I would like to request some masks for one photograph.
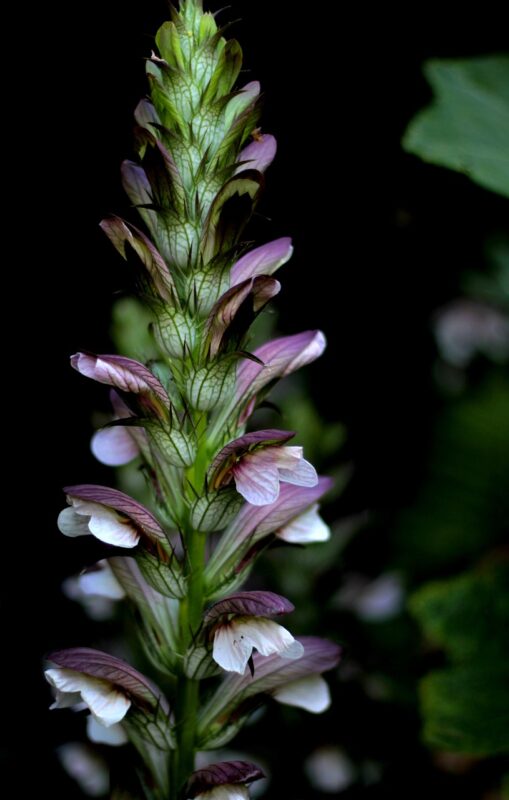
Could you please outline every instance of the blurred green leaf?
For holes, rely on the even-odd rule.
[[[304,447],[306,458],[315,464],[321,464],[326,458],[338,453],[346,438],[346,428],[340,423],[328,423],[320,415],[310,398],[303,392],[296,390],[284,398],[281,404],[284,415],[284,421],[288,429],[298,431],[298,437],[296,441]]]
[[[421,700],[424,719],[424,739],[430,746],[450,751],[482,756],[501,754],[509,751],[509,711],[508,674],[506,665],[476,665],[457,667],[449,670],[432,672],[421,682]]]
[[[499,555],[495,553],[491,561],[483,563],[478,569],[451,579],[428,584],[415,593],[410,601],[410,609],[422,626],[425,634],[430,641],[443,648],[455,665],[449,669],[432,672],[420,683],[421,711],[424,719],[424,738],[431,746],[474,755],[495,755],[509,750],[509,574],[509,560],[494,560]]]
[[[410,600],[410,610],[420,623],[428,639],[443,648],[454,662],[471,662],[474,658],[507,660],[507,678],[509,687],[509,593],[509,561],[497,563],[484,564],[477,570],[465,573],[453,579],[429,583],[416,592]]]
[[[424,72],[433,89],[435,97],[431,105],[417,114],[408,127],[403,139],[403,148],[424,160],[462,172],[486,188],[509,197],[509,56],[501,55],[459,60],[429,60],[424,66]]]
[[[501,372],[485,381],[474,390],[450,402],[438,418],[431,445],[426,477],[415,500],[400,514],[394,529],[393,540],[397,553],[395,566],[409,571],[415,575],[426,577],[445,567],[461,566],[470,558],[477,558],[489,547],[495,546],[505,540],[507,520],[509,516],[509,494],[506,489],[509,471],[509,383]]]
[[[112,339],[118,351],[124,355],[142,361],[147,361],[158,356],[150,329],[153,317],[149,309],[134,297],[125,297],[116,301],[112,310],[112,324],[111,333]]]

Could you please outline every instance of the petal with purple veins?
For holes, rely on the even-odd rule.
[[[91,533],[99,540],[109,544],[130,548],[138,544],[140,537],[138,530],[126,518],[121,516],[114,510],[99,504],[78,499],[73,499],[73,510],[77,515],[89,517],[88,526]]]
[[[287,441],[293,434],[289,432],[270,430],[265,430],[244,435],[226,445],[214,459],[210,468],[211,485],[215,488],[230,480],[230,475],[234,478],[237,491],[251,504],[257,506],[273,504],[279,495],[281,481],[305,487],[314,487],[318,482],[318,477],[313,466],[302,458],[303,452],[302,447],[282,446],[274,444],[279,441]]]
[[[152,541],[158,541],[167,544],[166,534],[150,511],[132,498],[117,490],[106,487],[86,484],[65,488],[68,502],[72,507],[63,510],[58,517],[58,527],[64,535],[74,537],[91,533],[99,539],[107,543],[124,547],[133,547],[137,545],[142,534]]]
[[[203,797],[224,800],[236,800],[235,795],[228,794],[224,795],[211,794],[215,789],[224,787],[229,790],[244,790],[245,785],[265,777],[263,771],[252,763],[241,761],[229,761],[209,765],[193,773],[188,781],[185,796],[194,800]],[[246,798],[250,795],[240,793],[237,797]]]
[[[257,349],[254,354],[263,365],[246,359],[240,363],[237,373],[237,398],[247,400],[263,388],[274,379],[284,377],[317,359],[324,351],[326,344],[325,337],[321,331],[307,331],[293,336],[283,337],[268,342]]]
[[[153,682],[126,662],[107,653],[90,648],[80,647],[54,651],[47,656],[47,660],[55,664],[57,669],[79,674],[83,677],[97,678],[112,685],[118,689],[134,702],[141,705],[162,709],[165,713],[169,713],[168,703],[161,691]],[[68,684],[69,690],[72,691],[72,685]]]
[[[293,604],[284,597],[273,592],[267,591],[241,591],[227,597],[213,604],[207,611],[204,618],[204,625],[208,626],[215,622],[223,616],[233,614],[241,616],[266,617],[291,613],[294,609]]]
[[[263,172],[269,167],[275,157],[277,149],[277,142],[274,136],[270,134],[258,134],[240,153],[238,159],[239,165],[235,173],[238,173],[245,169],[254,169]]]
[[[153,412],[164,417],[170,404],[169,398],[165,389],[159,381],[148,368],[136,360],[116,355],[94,355],[83,353],[77,353],[71,357],[71,366],[83,375],[99,382],[113,387],[122,392],[135,394],[145,400]]]
[[[276,501],[279,495],[279,471],[274,463],[267,463],[256,458],[254,453],[253,456],[244,456],[232,469],[237,491],[251,504],[257,506],[262,506],[270,504]]]
[[[129,225],[120,218],[115,216],[101,221],[100,226],[116,249],[124,259],[127,259],[126,245],[129,245],[139,258],[147,271],[157,292],[163,300],[173,303],[176,297],[175,286],[167,265],[160,253],[145,234],[133,225]]]
[[[341,651],[338,646],[329,641],[313,637],[302,637],[298,640],[305,650],[302,657],[294,660],[286,659],[277,653],[265,657],[256,652],[253,656],[254,676],[248,670],[243,674],[229,673],[200,712],[199,726],[203,745],[209,740],[213,741],[223,727],[225,717],[231,714],[249,698],[265,693],[271,694],[292,682],[314,675],[318,675],[335,667],[340,659]]]
[[[114,511],[96,503],[85,502],[78,499],[73,502],[73,508],[66,508],[60,514],[57,522],[59,529],[64,535],[72,537],[91,534],[101,541],[113,545],[130,548],[134,547],[138,544],[140,537],[139,532],[129,522]]]
[[[325,477],[320,477],[315,487],[300,487],[286,483],[281,484],[279,497],[274,503],[264,506],[245,504],[223,534],[206,567],[206,575],[211,586],[220,578],[228,564],[234,566],[240,563],[247,549],[256,544],[271,534],[275,534],[295,519],[325,494],[332,487],[332,479]]]
[[[252,250],[247,253],[238,260],[233,266],[230,275],[230,282],[231,286],[237,285],[248,279],[261,275],[272,275],[278,268],[286,263],[291,257],[293,252],[292,241],[290,237],[282,237]]]
[[[195,800],[250,800],[250,795],[248,787],[241,784],[226,784],[221,786],[217,786],[195,796]]]
[[[254,278],[249,278],[226,291],[213,306],[206,324],[207,332],[210,342],[209,346],[211,356],[216,356],[220,349],[227,330],[232,324],[242,305],[251,297],[253,313],[258,313],[280,290],[280,285],[278,281],[267,276],[259,276]]]
[[[77,693],[86,704],[97,721],[106,727],[120,722],[125,716],[131,705],[131,701],[125,694],[114,687],[109,681],[91,676],[68,668],[51,668],[45,671],[45,676],[48,681],[58,692],[57,703],[62,695],[68,694],[74,699]]]

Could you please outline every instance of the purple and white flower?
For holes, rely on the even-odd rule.
[[[284,337],[269,341],[255,350],[254,354],[261,364],[251,360],[245,360],[240,363],[237,374],[237,396],[238,400],[251,398],[276,378],[283,378],[320,357],[326,346],[325,335],[320,331],[307,331],[302,333]]]
[[[86,723],[86,731],[88,739],[97,744],[104,744],[115,747],[122,746],[128,742],[128,737],[124,727],[121,723],[114,724],[107,727],[99,723],[91,713],[87,718]]]
[[[107,560],[103,559],[93,567],[79,574],[67,578],[62,585],[63,592],[67,597],[80,603],[91,618],[99,621],[108,619],[112,616],[115,605],[118,601],[124,599],[126,595],[122,587],[116,578]]]
[[[147,439],[145,431],[141,428],[122,425],[110,425],[95,432],[91,441],[91,451],[100,463],[110,466],[121,466],[132,462],[147,446]],[[115,391],[111,389],[110,398],[113,409],[113,420],[129,419],[133,416],[130,410]]]
[[[281,483],[279,496],[275,502],[264,506],[256,506],[248,503],[243,506],[223,534],[206,567],[206,574],[209,584],[213,586],[230,570],[238,572],[239,565],[245,557],[247,551],[259,546],[263,540],[270,536],[286,538],[284,532],[289,530],[288,534],[294,541],[299,532],[292,528],[293,523],[303,517],[311,507],[316,507],[316,502],[332,487],[332,479],[325,477],[319,477],[315,487],[301,487],[287,483]],[[323,536],[323,530],[314,515],[308,519],[308,526],[298,524],[302,537],[299,543],[305,543],[304,538],[310,541],[314,531]]]
[[[281,482],[306,487],[314,487],[318,482],[318,476],[313,466],[303,458],[303,447],[287,446],[283,444],[295,435],[291,432],[269,429],[246,434],[232,441],[219,452],[211,465],[212,487],[216,489],[234,479],[237,491],[251,504],[258,506],[267,505],[276,501],[279,496]]]
[[[275,700],[283,704],[300,708],[314,714],[322,713],[330,706],[331,702],[330,690],[327,683],[321,675],[311,675],[290,682],[280,688],[274,690],[272,694]]]
[[[207,747],[220,746],[228,742],[235,733],[236,729],[231,732],[225,731],[224,720],[235,713],[242,706],[249,708],[248,700],[261,694],[269,694],[280,702],[295,706],[316,713],[326,710],[330,701],[329,693],[321,674],[334,668],[340,660],[341,650],[339,646],[329,641],[314,637],[300,637],[298,641],[303,646],[303,655],[296,660],[285,659],[277,652],[265,658],[258,653],[253,654],[253,676],[249,671],[242,674],[232,672],[227,675],[217,690],[210,698],[200,715],[200,729]]]
[[[55,691],[55,701],[50,708],[55,709],[79,706],[84,703],[90,711],[95,723],[89,723],[88,733],[94,741],[101,741],[113,744],[122,744],[124,739],[123,732],[116,727],[124,720],[131,709],[139,709],[150,722],[155,715],[161,713],[165,719],[169,717],[169,707],[166,699],[159,689],[147,678],[124,661],[106,653],[89,648],[74,648],[52,652],[48,657],[48,661],[54,665],[45,669],[45,677]],[[100,730],[99,726],[110,730]]]
[[[318,504],[315,504],[304,512],[296,517],[283,527],[276,531],[277,538],[292,544],[304,544],[327,541],[330,537],[331,533],[329,528],[318,513]]]
[[[168,395],[161,383],[146,366],[133,359],[115,355],[95,355],[84,353],[77,353],[71,357],[71,366],[83,375],[96,381],[110,386],[121,392],[136,395],[143,410],[156,415],[163,420],[167,419],[170,402]]]
[[[58,527],[63,534],[70,537],[75,537],[92,534],[101,541],[109,544],[127,548],[134,548],[143,536],[153,541],[167,542],[166,536],[158,522],[148,509],[122,492],[111,488],[93,485],[78,485],[64,489],[70,507],[63,510],[58,517]]]
[[[241,307],[251,297],[253,314],[259,313],[271,299],[279,293],[281,286],[277,280],[265,275],[258,275],[253,277],[249,277],[233,286],[222,295],[211,310],[206,325],[209,352],[212,357],[216,356],[221,350],[228,331]]]
[[[96,721],[103,727],[109,727],[122,721],[131,705],[131,701],[125,693],[117,689],[111,682],[67,668],[50,668],[45,671],[45,677],[55,691],[55,701],[50,708],[55,709],[66,708],[85,703]]]
[[[270,276],[290,259],[293,253],[292,239],[288,237],[283,237],[253,249],[245,254],[233,265],[230,275],[230,282],[231,286],[235,286],[250,278],[264,275]]]
[[[101,222],[100,226],[122,257],[127,260],[127,244],[131,247],[138,256],[145,267],[159,296],[166,302],[174,303],[176,295],[174,283],[165,261],[148,237],[134,225],[125,223],[121,218],[114,216]]]
[[[324,351],[326,344],[325,336],[320,330],[314,330],[272,340],[258,348],[253,352],[254,359],[244,358],[239,363],[236,376],[236,390],[229,403],[225,404],[213,421],[210,430],[211,437],[217,437],[232,416],[237,417],[239,425],[244,425],[253,412],[260,397],[269,385],[317,359]]]
[[[264,134],[257,132],[254,136],[253,140],[241,151],[238,158],[239,166],[235,173],[239,173],[246,169],[254,169],[264,173],[275,157],[277,149],[277,142],[274,136],[270,134]]]
[[[270,616],[285,614],[294,610],[293,605],[286,599],[272,592],[253,591],[238,593],[216,603],[207,611],[203,623],[213,631],[213,657],[217,664],[227,671],[244,674],[255,649],[261,656],[268,656],[276,653],[286,659],[299,659],[304,653],[303,647],[291,634],[287,629],[270,619]]]
[[[185,795],[190,800],[248,800],[249,796],[247,784],[265,777],[264,772],[254,765],[243,761],[229,761],[210,765],[193,773],[189,779]]]

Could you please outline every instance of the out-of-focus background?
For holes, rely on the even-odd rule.
[[[508,210],[509,97],[507,61],[487,59],[466,67],[462,60],[501,53],[508,45],[503,21],[479,8],[475,16],[448,21],[423,8],[418,12],[316,5],[303,12],[292,2],[233,0],[220,18],[240,21],[232,30],[243,45],[247,80],[259,78],[265,91],[263,130],[276,134],[280,150],[267,176],[268,189],[249,234],[260,242],[286,234],[294,237],[295,255],[281,274],[284,289],[266,323],[284,334],[320,326],[330,341],[324,358],[279,392],[285,427],[299,429],[310,458],[336,477],[336,493],[323,512],[335,532],[329,545],[305,550],[274,550],[258,567],[258,580],[296,602],[291,630],[328,636],[344,645],[344,663],[330,678],[335,704],[324,717],[272,706],[234,742],[235,750],[265,764],[271,776],[265,798],[428,798],[432,792],[470,800],[507,798],[509,731],[507,645],[509,594],[507,541],[509,454]],[[16,401],[4,424],[15,426],[20,447],[10,458],[12,482],[3,506],[16,512],[4,530],[6,651],[3,695],[6,768],[22,788],[28,777],[55,797],[83,798],[83,793],[60,766],[57,747],[84,739],[81,716],[47,712],[50,696],[40,674],[43,654],[57,646],[101,645],[119,630],[117,621],[91,621],[77,603],[62,597],[61,582],[105,554],[99,543],[65,540],[55,528],[64,484],[112,481],[112,473],[94,461],[88,449],[91,432],[107,406],[107,393],[70,370],[67,356],[78,349],[110,351],[110,308],[127,287],[123,265],[97,226],[108,212],[130,213],[119,183],[119,162],[131,154],[132,110],[145,90],[143,61],[166,14],[165,3],[88,2],[77,7],[43,7],[27,12],[22,58],[31,78],[19,80],[25,103],[9,124],[23,139],[18,178],[25,189],[11,267],[20,297],[18,327],[29,331],[30,351],[16,351]],[[441,100],[433,116],[413,117],[432,101],[432,82]],[[101,750],[120,774],[130,757]],[[118,312],[116,333],[125,336],[125,319]],[[428,59],[454,59],[427,68]],[[100,795],[100,783],[87,789]]]

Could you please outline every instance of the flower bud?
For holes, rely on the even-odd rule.
[[[239,511],[243,501],[237,492],[231,489],[224,489],[223,491],[211,492],[207,495],[196,500],[191,510],[191,522],[194,528],[206,533],[220,530],[226,527]]]
[[[210,411],[230,399],[235,390],[235,382],[236,378],[235,367],[230,359],[225,359],[212,363],[195,371],[190,377],[187,383],[187,394],[192,407],[201,411]]]
[[[164,311],[158,314],[157,320],[154,326],[154,335],[158,345],[164,353],[173,358],[182,359],[195,349],[197,334],[196,328],[188,315],[176,310],[165,307]]]
[[[156,423],[145,426],[153,443],[159,451],[172,466],[181,467],[187,467],[193,464],[196,453],[196,444],[193,436],[187,433],[180,431],[175,428],[164,426]]]

